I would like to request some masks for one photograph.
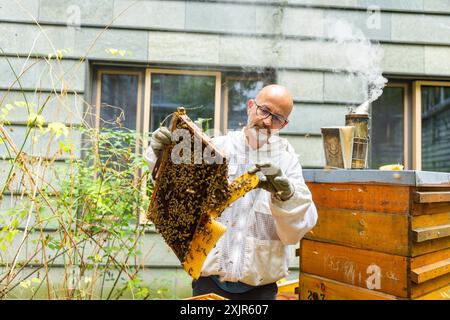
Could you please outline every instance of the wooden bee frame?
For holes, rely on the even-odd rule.
[[[186,114],[184,108],[179,108],[172,118],[171,127],[172,132],[178,128],[187,129],[193,138],[201,142],[202,155],[206,148],[215,159],[223,160],[211,163],[202,158],[201,163],[192,161],[188,164],[173,164],[171,156],[176,143],[166,146],[152,173],[155,183],[151,201],[148,212],[148,218],[154,223],[156,228],[177,256],[186,271],[194,278],[198,278],[204,261],[209,252],[226,230],[225,226],[214,220],[233,202],[257,186],[259,182],[257,175],[246,173],[229,184],[228,179],[228,166],[224,155],[211,143],[211,139],[198,128]],[[194,141],[191,141],[191,149],[195,148]],[[196,156],[191,152],[191,161]]]
[[[213,202],[217,206],[218,202],[214,200],[213,196],[219,191],[219,202],[226,202],[229,196],[229,191],[227,177],[227,162],[221,153],[211,142],[210,138],[197,127],[186,114],[184,108],[180,108],[173,115],[171,123],[171,131],[173,132],[177,129],[186,129],[190,132],[192,140],[201,141],[202,152],[208,146],[215,154],[223,159],[223,163],[203,165],[203,159],[201,160],[202,164],[174,164],[171,158],[172,152],[176,143],[166,146],[152,173],[155,183],[147,218],[153,221],[157,229],[182,263],[194,259],[192,251],[200,253],[206,258],[207,252],[204,245],[197,242],[193,248],[195,234],[203,234],[204,241],[208,242],[212,236],[211,231],[205,226],[210,224],[208,212],[213,206]],[[209,170],[208,175],[217,178],[207,180],[207,176],[202,171]],[[194,272],[189,267],[186,271],[190,273]],[[216,181],[216,185],[211,185],[212,180]]]

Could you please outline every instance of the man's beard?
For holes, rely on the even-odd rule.
[[[249,136],[250,134],[250,139],[257,143],[258,148],[268,143],[272,133],[272,129],[264,126],[257,125],[247,126]]]

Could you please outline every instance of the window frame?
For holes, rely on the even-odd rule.
[[[98,66],[94,66],[93,75],[93,88],[92,92],[95,94],[94,113],[94,118],[91,122],[95,129],[100,130],[100,123],[101,107],[102,77],[104,74],[115,75],[129,75],[138,77],[138,83],[136,105],[136,126],[135,130],[139,132],[141,127],[142,103],[144,72],[137,70],[134,68],[117,68],[109,66],[104,66],[100,65]],[[140,210],[137,212],[138,224],[148,223],[145,218],[145,213]],[[136,143],[135,150],[136,155],[140,152],[140,147],[139,143]],[[141,174],[137,171],[134,179],[135,183],[137,180],[137,176]],[[145,186],[143,183],[142,191],[145,195]]]
[[[410,146],[409,144],[411,140],[410,137],[410,130],[409,132],[410,125],[409,121],[410,117],[409,98],[409,88],[410,84],[407,82],[398,81],[392,80],[392,82],[388,82],[388,84],[386,84],[386,88],[403,88],[403,163],[405,170],[409,168],[409,160],[410,156],[409,154],[410,150]],[[371,103],[371,113],[375,112]]]
[[[200,70],[178,69],[150,68],[146,68],[145,73],[145,79],[144,110],[143,121],[144,119],[143,130],[144,137],[148,137],[151,117],[151,78],[152,74],[186,75],[201,76],[211,76],[215,77],[215,88],[214,111],[214,132],[215,134],[220,132],[221,116],[221,82],[222,72],[218,71],[204,71]],[[144,139],[144,151],[148,145],[147,139]]]
[[[403,163],[405,169],[409,169],[409,143],[410,139],[409,134],[409,98],[408,100],[409,94],[409,84],[405,82],[394,82],[387,85],[387,87],[400,88],[404,89],[403,98],[403,110],[404,116],[403,127],[404,125],[403,132],[403,136],[404,134],[403,141],[404,145],[403,152],[404,152]]]
[[[450,87],[450,81],[444,81],[418,80],[412,82],[412,150],[412,166],[413,170],[421,170],[422,166],[422,101],[421,97],[422,93],[422,86],[429,86]]]
[[[221,81],[222,73],[218,71],[210,71],[175,69],[153,68],[145,68],[144,102],[143,107],[144,112],[143,119],[143,147],[142,152],[144,153],[148,147],[149,142],[148,140],[148,136],[150,132],[151,108],[151,78],[152,74],[164,74],[187,75],[210,76],[215,76],[215,90],[214,113],[214,133],[219,132],[220,128],[221,94]],[[144,225],[152,225],[152,223],[146,216],[146,212],[138,212],[139,224]],[[146,179],[145,178],[142,184],[143,193],[145,191]]]
[[[135,130],[139,133],[141,125],[142,103],[143,76],[143,72],[132,70],[127,70],[108,68],[101,68],[101,67],[96,70],[96,85],[95,118],[95,128],[100,129],[101,100],[102,80],[102,75],[106,74],[115,75],[125,75],[138,76],[138,84],[136,108],[136,126]],[[139,152],[139,147],[137,143],[135,152]]]

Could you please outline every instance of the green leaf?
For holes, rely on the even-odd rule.
[[[145,287],[141,288],[140,288],[136,294],[136,297],[142,299],[148,296],[149,294],[149,290]]]
[[[19,222],[17,218],[14,218],[11,223],[11,227],[14,229],[16,229],[18,226]]]
[[[11,231],[5,234],[5,238],[8,243],[11,244],[12,240],[13,240],[14,236],[15,235],[17,231],[16,230],[12,230],[14,231]]]

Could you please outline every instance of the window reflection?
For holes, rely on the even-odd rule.
[[[246,124],[247,120],[247,115],[246,111],[247,107],[247,100],[255,98],[259,90],[263,89],[263,81],[254,80],[234,79],[227,79],[228,97],[228,130],[235,130],[243,128]]]
[[[167,74],[162,74],[152,73],[151,80],[151,118],[150,131],[156,130],[162,121],[181,106],[187,108],[187,115],[194,121],[201,119],[206,119],[202,124],[204,130],[211,129],[214,127],[215,88],[215,76],[210,76]],[[165,123],[166,127],[169,122]]]
[[[422,108],[422,170],[431,171],[450,172],[450,87],[428,86],[422,86],[421,90]]]
[[[404,106],[405,88],[401,87],[386,87],[383,92],[383,95],[377,100],[372,103],[371,112],[371,168],[377,169],[381,166],[388,164],[404,164]]]
[[[99,154],[100,160],[109,168],[120,171],[125,169],[129,162],[127,150],[130,146],[136,147],[135,141],[131,141],[127,135],[133,135],[138,128],[137,120],[138,116],[138,107],[140,79],[139,73],[129,74],[110,71],[100,72],[99,73],[101,83],[100,102],[100,108],[99,112],[100,118],[100,138],[98,142]]]
[[[101,93],[100,124],[102,128],[113,128],[122,127],[133,130],[136,130],[137,105],[139,78],[137,75],[120,74],[101,74]]]

